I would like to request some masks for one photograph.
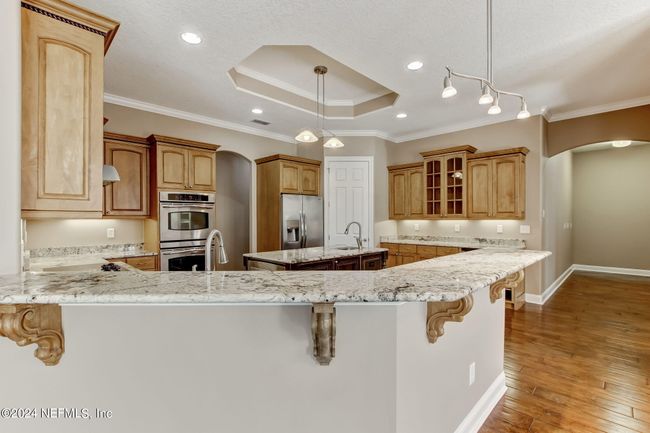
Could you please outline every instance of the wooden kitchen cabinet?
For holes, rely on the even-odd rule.
[[[144,271],[154,271],[158,270],[157,260],[157,256],[138,256],[134,257],[126,257],[109,259],[108,262],[123,262],[134,267],[135,268]]]
[[[150,215],[149,208],[149,174],[150,168],[149,145],[144,138],[106,132],[104,136],[104,163],[115,167],[120,177],[120,181],[112,183],[104,187],[104,215],[112,217],[146,217]]]
[[[474,219],[525,219],[525,160],[528,148],[515,148],[491,152],[481,153],[470,156],[467,164],[468,170],[468,176],[471,187],[468,194],[468,217]]]
[[[466,202],[467,198],[467,156],[477,151],[475,147],[465,145],[420,153],[424,159],[424,180],[423,184],[424,196],[424,217],[432,219],[451,218],[465,218],[467,214]]]
[[[361,270],[361,261],[359,256],[354,257],[347,257],[336,259],[334,261],[333,270]]]
[[[423,163],[414,163],[412,164],[404,164],[387,167],[389,174],[389,219],[421,219],[424,217],[423,188]]]
[[[383,242],[380,247],[388,249],[388,256],[386,266],[387,268],[415,262],[458,253],[462,252],[462,249],[458,247],[451,247],[426,245],[404,244],[388,242]]]
[[[219,146],[217,145],[170,137],[153,134],[146,139],[152,146],[152,166],[157,188],[163,190],[216,192],[216,152]]]
[[[103,57],[120,23],[69,3],[55,0],[25,0],[21,2],[22,58],[22,218],[46,218],[59,217],[82,218],[99,218],[102,214],[103,105]]]
[[[264,215],[264,218],[257,218],[257,247],[259,252],[277,250],[281,249],[280,219],[281,194],[291,194],[320,195],[320,161],[286,155],[277,154],[255,160],[257,168],[257,209],[258,215]]]

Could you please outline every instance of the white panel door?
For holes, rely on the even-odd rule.
[[[357,246],[354,236],[358,236],[358,227],[355,225],[350,228],[350,234],[344,235],[345,227],[352,221],[360,222],[362,229],[363,246],[370,246],[369,235],[372,225],[373,213],[371,207],[372,200],[371,193],[370,177],[371,163],[366,157],[356,162],[352,156],[349,160],[337,160],[327,161],[327,198],[328,202],[326,210],[327,218],[327,246],[340,246],[344,245]]]

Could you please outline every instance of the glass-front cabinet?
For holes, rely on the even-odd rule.
[[[477,150],[471,146],[459,146],[452,148],[420,153],[424,158],[425,174],[424,178],[425,204],[424,209],[425,217],[434,219],[441,218],[465,218],[467,214],[466,204],[467,192],[466,162],[468,153],[473,153]]]

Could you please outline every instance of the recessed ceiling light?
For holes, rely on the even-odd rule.
[[[253,108],[251,111],[252,113],[257,114],[262,114],[263,112],[264,111],[260,108]]]
[[[398,113],[396,116],[396,118],[401,119],[406,118],[408,116],[407,113],[405,113],[401,112],[403,113]]]
[[[407,69],[414,71],[421,69],[423,67],[423,63],[420,61],[413,61],[407,65]]]
[[[181,37],[186,43],[194,45],[199,44],[203,41],[201,38],[198,34],[190,32],[185,32],[180,35]]]
[[[626,147],[630,145],[631,145],[631,140],[619,140],[615,141],[612,141],[612,146],[618,148]]]

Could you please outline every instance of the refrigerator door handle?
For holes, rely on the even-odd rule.
[[[300,223],[300,229],[301,233],[300,240],[300,247],[303,248],[305,247],[307,238],[306,233],[306,229],[305,214],[302,212],[299,213]]]

